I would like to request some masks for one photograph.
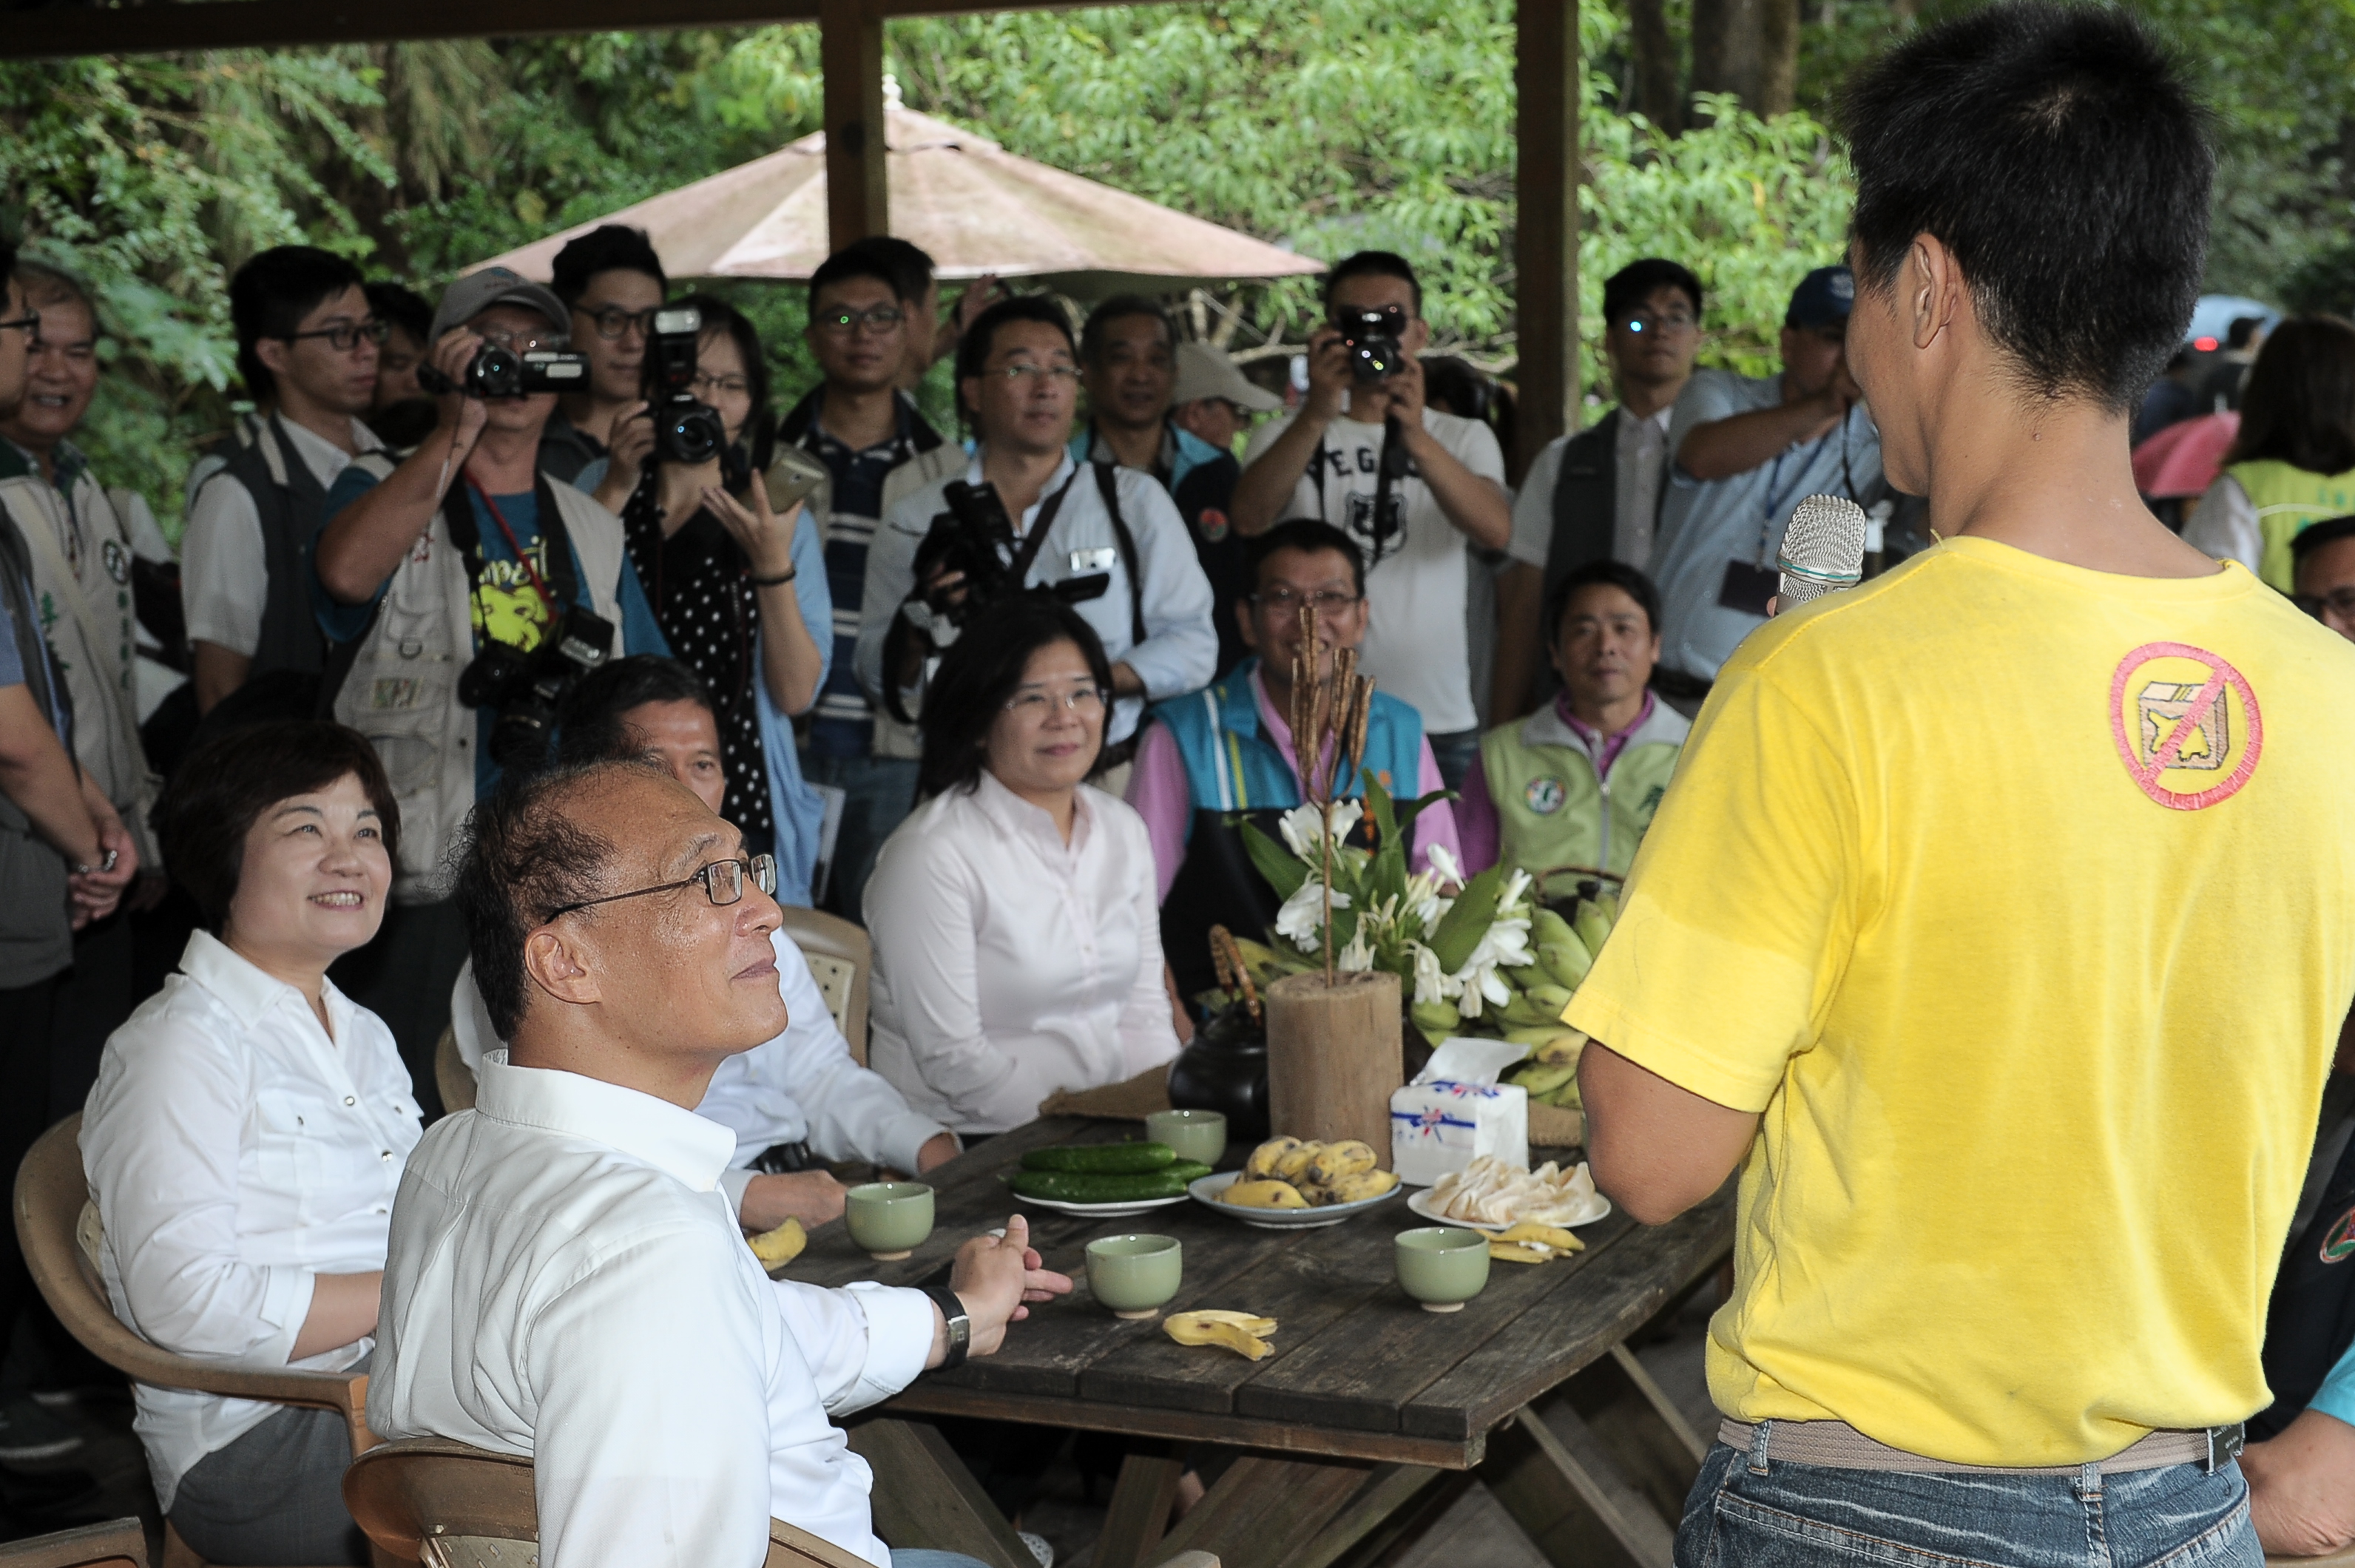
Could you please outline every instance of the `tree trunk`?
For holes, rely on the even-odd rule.
[[[1801,0],[1758,0],[1760,15],[1759,71],[1754,92],[1743,95],[1745,103],[1763,117],[1789,112],[1795,107],[1796,76],[1801,21]]]
[[[1670,136],[1679,134],[1684,125],[1684,107],[1677,51],[1667,23],[1663,0],[1629,0],[1632,49],[1636,70],[1636,111],[1661,132]]]
[[[1692,0],[1693,91],[1735,93],[1744,107],[1762,115],[1790,111],[1795,102],[1800,0]]]

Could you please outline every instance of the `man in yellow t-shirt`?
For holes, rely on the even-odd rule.
[[[1581,1071],[1597,1182],[1640,1221],[1665,1221],[1742,1170],[1734,1296],[1711,1325],[1710,1387],[1728,1420],[1690,1497],[1676,1559],[1689,1567],[1829,1563],[2259,1563],[2236,1466],[2237,1424],[2268,1402],[2258,1355],[2268,1288],[2296,1199],[2322,1084],[2355,995],[2355,651],[2235,565],[2222,568],[2169,533],[2136,498],[2126,445],[2127,412],[2179,336],[2200,282],[2210,163],[2193,103],[2150,38],[2124,12],[1998,5],[1915,36],[1850,87],[1846,113],[1858,181],[1849,353],[1898,488],[1926,496],[1944,541],[1887,576],[1764,625],[1726,664],[1634,868],[1619,924],[1565,1017],[1595,1039]]]

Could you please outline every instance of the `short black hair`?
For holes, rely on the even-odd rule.
[[[1167,345],[1174,354],[1180,338],[1175,323],[1162,303],[1137,293],[1122,293],[1108,298],[1090,312],[1083,325],[1080,338],[1079,357],[1083,364],[1095,365],[1106,347],[1106,336],[1112,322],[1135,316],[1147,316],[1157,322]]]
[[[666,295],[669,282],[646,230],[621,225],[604,224],[567,243],[554,257],[550,287],[567,307],[575,306],[596,276],[613,271],[632,271],[652,277]]]
[[[642,752],[622,719],[628,712],[647,703],[693,702],[711,713],[717,729],[717,706],[707,683],[690,667],[676,658],[660,655],[634,655],[609,661],[581,679],[565,697],[560,707],[557,760],[560,766],[627,759]]]
[[[810,276],[806,290],[808,310],[815,318],[819,293],[828,286],[860,278],[879,282],[890,290],[895,299],[903,304],[922,299],[922,287],[912,295],[906,291],[904,272],[891,265],[874,249],[860,241],[830,254]]]
[[[1028,321],[1054,325],[1063,336],[1077,359],[1077,347],[1068,316],[1061,307],[1043,293],[1006,298],[984,310],[973,322],[957,346],[955,371],[958,379],[983,375],[998,330],[1009,323]]]
[[[2329,544],[2355,536],[2355,516],[2343,516],[2315,521],[2292,537],[2290,547],[2294,562],[2302,562],[2309,554]]]
[[[382,321],[404,332],[421,345],[430,348],[433,305],[417,292],[389,280],[367,283],[364,287],[371,312]]]
[[[258,400],[275,398],[275,379],[259,358],[256,347],[262,338],[285,338],[300,329],[302,320],[325,302],[353,287],[364,287],[365,278],[349,260],[313,246],[291,245],[272,248],[256,254],[237,270],[229,283],[230,316],[237,341],[237,367],[249,392]]]
[[[2020,367],[2023,389],[2038,398],[2086,397],[2113,413],[2133,406],[2181,339],[2201,284],[2214,159],[2204,111],[2150,29],[2117,7],[2009,0],[1923,30],[1852,79],[1840,110],[1857,183],[1851,230],[1860,283],[1885,293],[1920,233],[1934,234],[1954,254],[1986,332]]]
[[[2249,372],[2242,397],[2241,423],[2226,459],[2227,464],[2271,458],[2316,474],[2336,475],[2355,467],[2355,325],[2335,315],[2315,315],[2290,317],[2268,335]]]
[[[1686,293],[1697,319],[1703,313],[1703,292],[1700,281],[1691,271],[1678,262],[1662,258],[1643,258],[1627,264],[1604,281],[1602,304],[1606,324],[1644,304],[1661,287],[1674,287]]]
[[[1113,689],[1110,664],[1096,632],[1073,608],[1044,593],[1024,592],[1006,598],[979,613],[961,631],[923,697],[919,789],[927,796],[976,788],[985,765],[989,731],[1023,678],[1030,658],[1040,650],[1068,640],[1078,646],[1098,686],[1108,693]],[[1092,777],[1104,765],[1101,741],[1088,775]],[[1103,718],[1108,725],[1112,711],[1107,702]]]
[[[1348,563],[1355,592],[1363,597],[1365,567],[1362,549],[1346,531],[1318,518],[1295,517],[1277,524],[1245,543],[1245,560],[1251,595],[1255,597],[1264,563],[1276,553],[1286,549],[1307,553],[1335,552],[1342,555]]]
[[[356,777],[379,816],[379,831],[389,857],[398,865],[400,827],[399,807],[382,765],[368,740],[339,723],[305,720],[265,722],[222,731],[197,746],[179,765],[154,814],[159,849],[173,879],[194,901],[208,930],[221,932],[239,887],[248,834],[266,811],[293,796],[326,789],[346,775]]]
[[[1338,286],[1351,278],[1361,276],[1386,276],[1402,280],[1410,285],[1414,315],[1420,318],[1423,311],[1423,291],[1413,267],[1404,257],[1389,251],[1367,250],[1348,256],[1331,269],[1324,279],[1322,298],[1329,311]]]
[[[1552,590],[1544,613],[1548,646],[1559,640],[1561,621],[1573,596],[1582,588],[1601,584],[1620,588],[1644,611],[1649,629],[1657,635],[1662,624],[1662,601],[1657,588],[1646,572],[1613,559],[1604,558],[1588,562],[1569,571]]]
[[[2246,347],[2249,342],[2264,324],[2265,317],[2244,315],[2232,318],[2229,324],[2225,342],[2227,347],[2235,350]]]
[[[1424,376],[1426,404],[1448,414],[1487,424],[1497,400],[1498,382],[1467,359],[1456,355],[1425,355],[1420,358]]]
[[[567,815],[566,803],[616,770],[635,770],[669,777],[641,760],[606,760],[535,771],[506,770],[495,793],[479,800],[464,822],[454,854],[459,867],[452,896],[466,924],[474,976],[498,1039],[512,1040],[526,1009],[529,987],[523,958],[527,937],[565,906],[598,897],[607,890],[606,863],[615,847]]]
[[[937,266],[932,255],[911,242],[895,236],[867,236],[838,251],[837,255],[856,253],[879,263],[893,281],[896,294],[903,302],[920,304],[932,283]],[[814,276],[812,286],[813,298],[817,281]]]
[[[741,436],[755,470],[764,473],[773,451],[773,419],[771,411],[772,376],[757,328],[742,312],[717,295],[697,293],[673,303],[673,308],[696,308],[701,315],[699,341],[720,332],[731,337],[745,368],[751,406]]]

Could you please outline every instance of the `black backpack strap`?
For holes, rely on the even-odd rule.
[[[1128,583],[1132,612],[1132,645],[1147,640],[1142,608],[1143,601],[1139,554],[1134,537],[1123,516],[1118,500],[1117,470],[1114,464],[1091,463],[1089,466],[1094,469],[1101,496],[1119,549]]]

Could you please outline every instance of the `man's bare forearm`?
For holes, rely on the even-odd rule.
[[[1847,411],[1835,396],[1828,393],[1695,426],[1687,432],[1673,460],[1695,479],[1706,482],[1730,477],[1763,466],[1796,443],[1817,439],[1833,428]]]
[[[1263,533],[1281,519],[1292,496],[1321,442],[1327,422],[1304,408],[1297,418],[1258,458],[1241,471],[1231,499],[1231,517],[1237,532],[1248,538]]]
[[[0,688],[0,793],[27,816],[35,830],[73,865],[94,865],[103,859],[99,827],[86,806],[79,769],[23,683]]]
[[[1405,432],[1408,444],[1423,480],[1450,523],[1481,547],[1500,551],[1509,544],[1512,531],[1510,504],[1500,486],[1466,467],[1423,428],[1418,425]]]
[[[438,428],[417,451],[380,482],[334,516],[321,532],[315,552],[317,575],[331,597],[342,604],[368,603],[429,527],[442,497],[444,473],[453,476],[460,464],[453,453],[454,430]]]
[[[194,695],[201,717],[245,683],[251,668],[252,657],[202,639],[191,641]]]

